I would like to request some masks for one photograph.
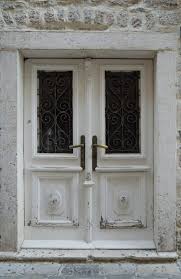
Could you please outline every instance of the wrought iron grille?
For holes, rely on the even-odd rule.
[[[140,72],[138,71],[125,72],[121,71],[117,72],[109,71],[105,71],[106,101],[106,106],[105,110],[106,120],[106,145],[108,145],[108,150],[107,148],[106,153],[140,153],[140,123],[139,90],[139,86]]]
[[[73,75],[72,71],[61,72],[51,71],[38,71],[39,98],[38,99],[39,106],[38,113],[38,127],[39,125],[38,139],[39,143],[38,150],[39,153],[70,153],[74,152],[68,147],[73,143],[73,119],[72,96],[73,92],[72,85],[72,81]]]

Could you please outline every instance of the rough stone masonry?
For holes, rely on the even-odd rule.
[[[128,31],[161,32],[175,32],[179,35],[181,23],[181,0],[0,0],[0,30],[22,30],[26,31],[33,30],[105,30],[108,32],[114,30]],[[177,222],[177,248],[181,250],[181,52],[180,43],[178,39],[177,77],[177,125],[178,129],[177,138]],[[6,184],[2,178],[0,192],[5,191]],[[9,192],[8,198],[12,200],[12,208],[14,198],[13,193]],[[0,210],[0,216],[2,213],[2,209],[6,201],[1,201]],[[13,107],[13,100],[8,105]],[[7,211],[14,210],[9,207]],[[14,142],[9,144],[13,146]],[[14,156],[12,151],[12,156]]]
[[[113,30],[117,29],[130,30],[142,30],[147,31],[151,30],[167,32],[176,30],[181,20],[180,17],[180,13],[181,5],[179,0],[104,0],[38,0],[32,0],[26,1],[16,0],[4,1],[0,0],[0,6],[1,10],[0,17],[0,27],[5,30],[9,29],[14,30],[18,29],[29,30],[65,30],[69,29],[80,30]]]

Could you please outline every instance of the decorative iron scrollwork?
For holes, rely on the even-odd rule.
[[[106,145],[108,145],[108,149],[106,149],[106,153],[140,153],[140,118],[139,95],[139,86],[140,72],[138,71],[125,72],[121,71],[117,72],[107,71],[105,72],[106,100],[106,106],[105,110],[106,120]]]
[[[51,71],[38,71],[39,89],[39,101],[38,99],[39,107],[38,117],[39,131],[39,142],[38,153],[70,153],[74,152],[68,147],[73,144],[73,119],[72,96],[73,92],[72,85],[72,81],[73,75],[72,71],[61,72]]]

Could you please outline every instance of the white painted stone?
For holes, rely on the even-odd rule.
[[[176,149],[175,151],[176,143],[176,91],[175,87],[176,79],[176,52],[163,51],[165,52],[158,52],[155,65],[156,69],[155,78],[155,134],[154,139],[155,153],[154,182],[155,180],[154,209],[155,243],[158,251],[175,251],[176,247],[176,173]]]
[[[99,49],[103,50],[107,49],[118,50],[155,50],[155,51],[167,49],[176,49],[177,45],[177,35],[174,33],[144,32],[102,32],[104,31],[96,32],[86,32],[84,31],[68,32],[6,32],[0,31],[0,48],[5,49],[47,49],[51,50],[60,49],[73,49],[71,50],[80,49]]]
[[[0,93],[1,91],[0,101],[2,105],[1,130],[0,144],[1,148],[1,167],[2,167],[0,179],[1,179],[1,192],[0,194],[1,198],[0,221],[1,227],[0,232],[1,236],[0,243],[0,250],[16,250],[17,246],[17,161],[16,157],[17,147],[17,83],[17,51],[0,51]]]
[[[16,250],[23,240],[24,218],[24,209],[23,200],[24,196],[23,191],[23,139],[22,135],[23,131],[22,124],[23,126],[23,119],[22,115],[23,111],[22,84],[19,83],[20,63],[20,57],[17,51],[0,51],[0,90],[1,94],[0,99],[2,111],[1,110],[2,116],[0,121],[1,133],[1,152],[0,156],[2,169],[1,172],[1,198],[0,221],[1,227],[0,232],[1,236],[0,243],[0,250]]]

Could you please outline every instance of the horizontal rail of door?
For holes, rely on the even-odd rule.
[[[24,169],[26,172],[26,170],[34,172],[81,172],[83,169],[80,167],[32,167]]]
[[[152,169],[148,166],[124,166],[120,167],[96,167],[96,172],[103,173],[112,173],[117,172],[115,173],[126,172],[147,172],[151,170]]]

